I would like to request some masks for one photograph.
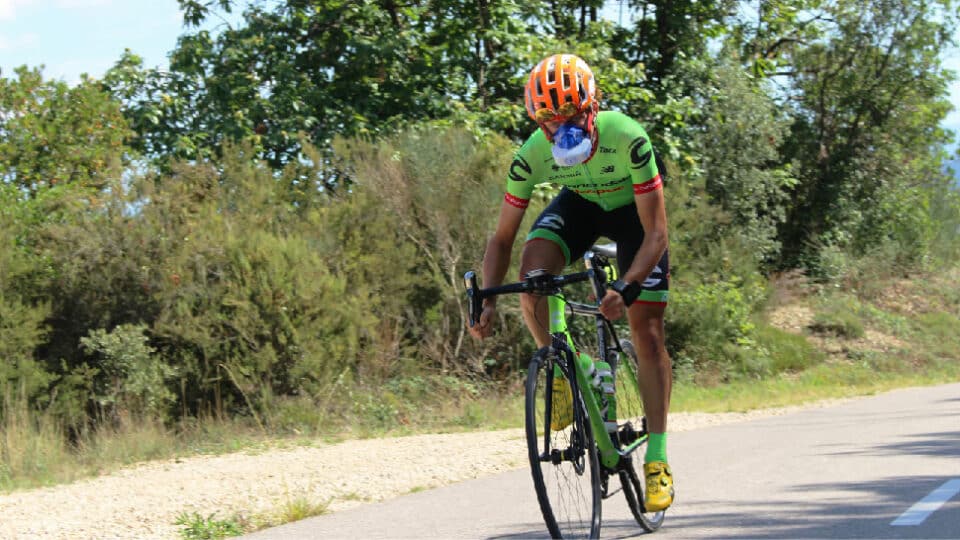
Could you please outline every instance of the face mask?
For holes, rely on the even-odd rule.
[[[554,143],[552,148],[552,152],[555,162],[561,166],[567,167],[583,163],[592,154],[592,141],[585,131],[581,128],[572,124],[563,124],[554,135]]]

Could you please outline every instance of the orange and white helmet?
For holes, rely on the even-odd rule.
[[[528,114],[532,119],[539,123],[572,116],[590,107],[596,100],[596,86],[593,74],[587,63],[577,56],[570,54],[556,54],[543,59],[531,72],[525,88],[525,103]]]

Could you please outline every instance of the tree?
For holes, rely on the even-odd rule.
[[[172,52],[169,72],[143,68],[139,58],[128,52],[105,77],[103,85],[124,102],[124,111],[136,131],[135,146],[153,158],[205,159],[216,156],[223,141],[250,143],[276,170],[300,157],[301,137],[325,150],[334,136],[375,136],[394,132],[412,122],[441,119],[499,131],[519,140],[536,127],[526,120],[522,104],[522,86],[529,69],[545,55],[566,49],[580,54],[604,73],[612,97],[622,103],[632,103],[644,98],[638,66],[616,59],[610,44],[614,34],[612,23],[596,20],[600,1],[562,1],[534,4],[500,0],[457,1],[437,0],[407,2],[330,0],[311,2],[289,0],[270,7],[255,3],[244,11],[244,24],[213,35],[207,30],[187,31]],[[229,2],[181,2],[191,26],[211,15],[209,9]]]
[[[868,3],[841,1],[825,4],[821,37],[794,52],[787,103],[792,105],[794,120],[791,136],[783,148],[785,161],[795,161],[800,179],[796,200],[781,231],[787,265],[794,264],[813,246],[834,244],[864,252],[892,234],[886,224],[901,223],[908,192],[925,186],[927,176],[922,174],[937,157],[937,151],[949,138],[938,126],[948,111],[947,86],[952,77],[943,67],[940,52],[951,43],[956,22],[952,1],[930,2],[903,0],[878,0]]]
[[[669,76],[676,73],[678,59],[698,56],[706,51],[709,40],[717,37],[722,33],[726,16],[736,3],[732,0],[652,0],[629,0],[628,5],[636,16],[633,29],[621,31],[616,41],[624,43],[622,47],[616,47],[619,57],[632,63],[639,63],[645,67],[647,78],[658,90],[658,95],[662,94],[664,84]]]
[[[35,197],[39,191],[60,184],[77,184],[99,189],[118,176],[122,167],[125,150],[123,142],[130,132],[117,101],[87,78],[73,88],[61,81],[44,81],[40,69],[29,69],[24,66],[16,69],[14,79],[0,78],[0,180],[19,187],[26,196]]]

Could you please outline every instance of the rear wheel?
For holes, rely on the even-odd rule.
[[[599,538],[601,515],[600,471],[596,447],[581,395],[573,383],[572,423],[559,431],[550,426],[555,365],[559,365],[556,353],[549,348],[543,348],[534,355],[529,365],[526,386],[525,405],[528,452],[535,490],[546,525],[553,538]],[[565,376],[573,376],[564,368]]]
[[[619,357],[615,370],[615,390],[617,414],[619,428],[618,435],[627,444],[646,432],[643,404],[638,381],[638,358],[634,347],[629,340],[621,340],[622,353]],[[653,532],[663,524],[665,511],[647,512],[644,507],[645,481],[642,472],[642,456],[638,455],[639,449],[632,454],[623,458],[619,474],[625,496],[631,511],[639,525],[648,532]]]

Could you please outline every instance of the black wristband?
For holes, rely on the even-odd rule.
[[[620,279],[618,279],[610,284],[610,288],[620,294],[623,299],[625,305],[629,307],[635,301],[642,291],[642,287],[638,282],[634,281],[627,283]]]

